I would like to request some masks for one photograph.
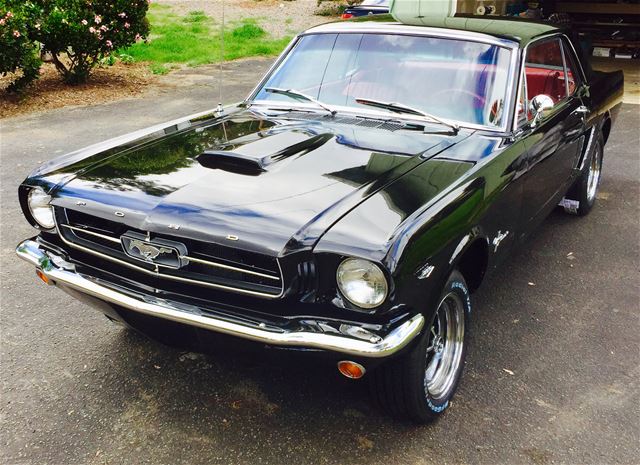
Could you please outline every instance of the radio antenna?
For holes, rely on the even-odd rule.
[[[221,0],[222,12],[222,19],[220,37],[220,50],[219,73],[219,102],[216,111],[217,115],[224,115],[224,109],[222,101],[223,97],[223,65],[225,53],[225,41],[224,37],[225,31],[225,0]]]

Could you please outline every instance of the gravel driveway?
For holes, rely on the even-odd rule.
[[[243,19],[251,18],[256,20],[266,31],[275,37],[292,36],[312,26],[334,20],[336,19],[313,15],[317,8],[317,0],[298,0],[288,1],[266,0],[224,0],[224,6],[225,18],[229,23]],[[185,14],[191,11],[202,11],[219,22],[222,17],[222,0],[156,0],[154,3],[171,6],[178,14]]]

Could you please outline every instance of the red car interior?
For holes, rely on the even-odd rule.
[[[566,88],[564,72],[554,69],[550,69],[538,67],[527,66],[525,70],[527,86],[527,92],[529,100],[538,95],[544,94],[550,96],[556,103],[566,97]]]

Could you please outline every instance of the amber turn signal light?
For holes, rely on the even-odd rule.
[[[42,270],[37,269],[36,272],[37,276],[46,284],[48,285],[52,285],[53,283],[44,273]]]
[[[359,379],[363,377],[366,372],[366,370],[363,366],[358,363],[350,361],[340,361],[337,366],[340,373],[346,377],[352,379]]]

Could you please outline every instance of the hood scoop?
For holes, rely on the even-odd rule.
[[[265,171],[265,167],[270,163],[271,156],[257,157],[251,157],[237,152],[208,150],[196,157],[196,160],[204,167],[211,169],[219,169],[225,171],[241,174],[252,175],[258,175]]]
[[[236,173],[256,176],[266,171],[267,167],[279,161],[295,156],[302,156],[320,147],[333,138],[333,134],[327,133],[316,135],[300,132],[287,132],[270,136],[266,136],[255,141],[235,148],[234,140],[222,147],[229,150],[208,149],[195,158],[203,167],[222,170]],[[284,147],[272,153],[267,152],[279,147]],[[266,151],[269,155],[263,155]]]

